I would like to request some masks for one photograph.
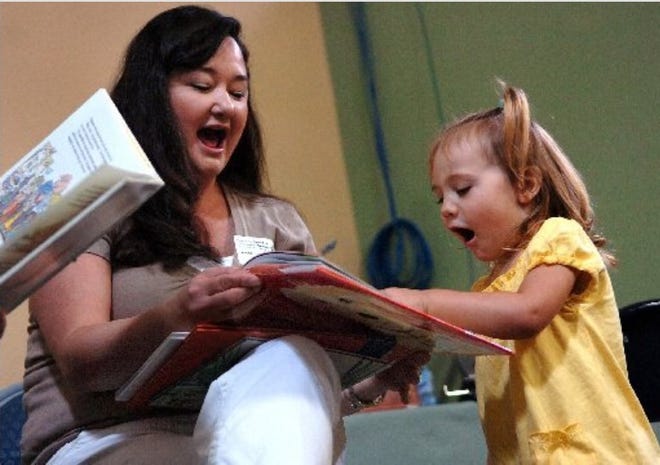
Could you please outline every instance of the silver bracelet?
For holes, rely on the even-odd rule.
[[[378,396],[374,399],[370,401],[366,401],[359,398],[356,394],[354,390],[353,385],[347,389],[348,399],[350,406],[353,411],[357,411],[367,407],[372,407],[380,404],[383,400],[385,395],[384,393]]]

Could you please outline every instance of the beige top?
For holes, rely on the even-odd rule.
[[[608,273],[597,249],[577,222],[563,218],[551,218],[545,222],[511,269],[484,288],[484,281],[477,282],[473,289],[485,292],[501,291],[516,292],[529,271],[542,264],[559,264],[570,267],[587,275],[590,281],[582,293],[572,295],[558,314],[543,331],[530,339],[496,341],[516,351],[512,357],[492,356],[477,357],[476,370],[479,407],[492,465],[517,464],[597,464],[620,465],[660,463],[660,450],[654,433],[628,380],[618,309]]]
[[[28,417],[23,431],[22,442],[23,464],[32,463],[39,454],[37,463],[44,463],[60,447],[81,430],[115,424],[134,417],[114,401],[114,392],[85,393],[75,391],[68,386],[44,342],[38,325],[31,320],[28,330],[29,334],[24,381],[24,403]],[[272,241],[273,250],[291,250],[312,254],[316,252],[310,232],[298,212],[290,203],[275,198],[264,198],[254,201],[249,201],[227,191],[227,197],[235,229],[235,239],[244,244],[258,243],[261,248]],[[172,272],[165,272],[160,264],[124,269],[114,272],[112,278],[112,319],[131,317],[167,299],[190,279],[192,273],[186,268]],[[112,235],[106,235],[92,246],[87,252],[109,259],[112,246]]]

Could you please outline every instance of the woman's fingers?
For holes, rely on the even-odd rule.
[[[214,267],[204,271],[191,279],[185,291],[184,306],[201,320],[227,319],[227,312],[258,292],[261,286],[261,282],[259,278],[246,270],[239,268]]]

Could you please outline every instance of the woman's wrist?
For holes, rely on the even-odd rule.
[[[383,399],[385,394],[384,392],[380,394],[375,397],[369,399],[365,399],[359,396],[355,391],[354,387],[352,386],[346,390],[347,392],[348,399],[354,409],[360,409],[375,406],[381,403]]]
[[[346,414],[352,414],[358,412],[364,408],[376,406],[381,403],[385,395],[386,390],[378,390],[378,392],[370,392],[374,389],[365,389],[363,393],[359,390],[356,390],[356,386],[352,386],[346,389],[342,392],[343,410]]]

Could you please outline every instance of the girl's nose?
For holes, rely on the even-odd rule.
[[[443,219],[448,219],[453,217],[456,213],[456,204],[450,200],[446,198],[442,201],[441,208],[441,215]]]

